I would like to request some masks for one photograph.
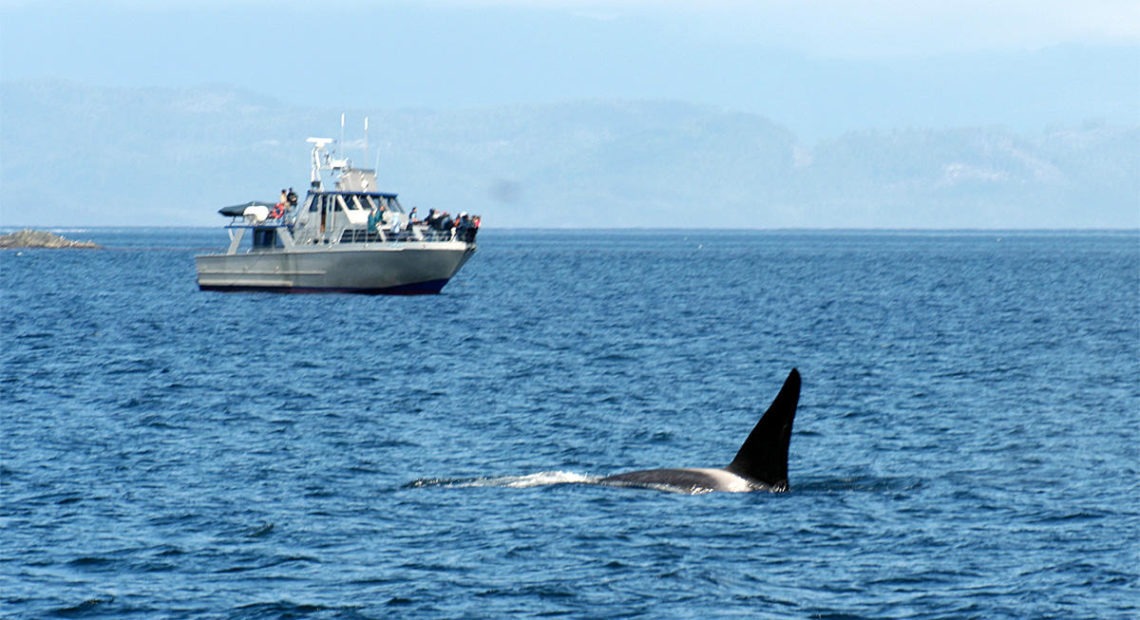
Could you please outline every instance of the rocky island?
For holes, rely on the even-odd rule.
[[[102,247],[90,241],[74,241],[49,232],[27,229],[0,236],[0,249],[33,248],[66,249],[97,249]]]

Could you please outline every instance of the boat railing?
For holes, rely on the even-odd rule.
[[[391,243],[414,242],[440,242],[460,240],[474,240],[464,238],[463,231],[457,233],[457,229],[439,230],[421,226],[415,226],[408,229],[403,229],[397,232],[387,231],[375,231],[362,228],[346,228],[342,232],[338,243]]]
[[[245,219],[240,216],[232,217],[230,221],[224,227],[228,229],[237,229],[241,228],[245,229],[294,228],[294,223],[293,219],[287,217],[275,218],[269,218],[262,220],[252,220]]]

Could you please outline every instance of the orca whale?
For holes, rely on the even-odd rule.
[[[801,380],[798,370],[793,368],[776,397],[744,442],[732,462],[724,468],[695,468],[646,470],[615,474],[598,480],[603,485],[650,488],[697,494],[714,491],[737,492],[762,491],[783,492],[788,490],[787,470],[788,454],[793,422],[800,394]]]

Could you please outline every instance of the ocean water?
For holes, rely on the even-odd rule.
[[[539,616],[653,618],[1038,618],[1135,618],[1140,607],[1140,233],[616,232],[482,231],[479,252],[440,296],[394,297],[206,293],[196,290],[192,254],[225,245],[220,230],[96,229],[63,234],[103,243],[102,251],[0,251],[0,616],[18,618],[410,618]],[[602,475],[641,468],[725,465],[794,366],[805,378],[791,446],[789,493],[689,495],[588,484]]]

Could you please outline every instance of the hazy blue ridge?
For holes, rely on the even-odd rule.
[[[383,188],[401,193],[406,205],[482,213],[490,226],[545,227],[1133,228],[1140,227],[1140,126],[1091,121],[1026,131],[989,127],[865,129],[809,144],[776,119],[719,107],[663,101],[612,101],[606,100],[445,110],[376,108],[348,110],[348,138],[358,143],[343,152],[362,168],[378,164]],[[272,199],[282,187],[304,188],[308,181],[308,136],[339,137],[340,110],[297,107],[257,94],[221,86],[192,89],[125,89],[38,80],[0,85],[3,118],[0,124],[0,225],[206,225],[216,223],[218,207],[253,199]],[[363,116],[370,117],[369,153],[363,151]]]

